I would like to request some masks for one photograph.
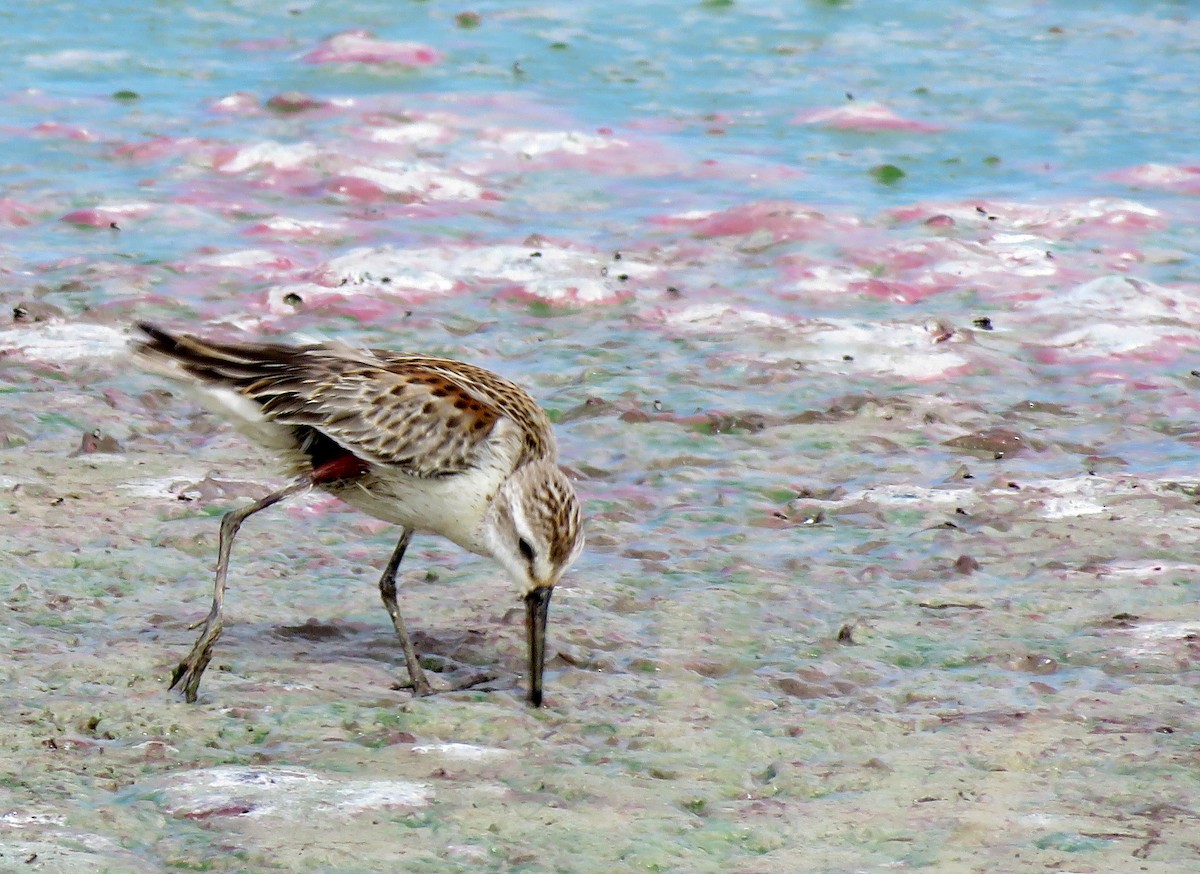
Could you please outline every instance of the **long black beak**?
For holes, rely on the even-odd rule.
[[[552,593],[552,587],[543,587],[532,590],[525,596],[526,612],[526,627],[529,656],[529,690],[527,700],[532,707],[541,707],[543,695],[543,680],[545,656],[545,638],[549,606]]]

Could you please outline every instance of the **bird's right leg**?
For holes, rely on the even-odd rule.
[[[229,560],[233,541],[242,523],[250,516],[280,501],[307,492],[313,485],[311,478],[304,478],[245,507],[231,511],[223,517],[220,530],[219,551],[214,588],[213,604],[206,618],[192,628],[203,626],[201,633],[189,654],[174,670],[169,688],[174,689],[182,683],[185,700],[190,703],[196,700],[200,680],[212,656],[212,649],[222,630],[222,611]]]
[[[396,593],[396,578],[398,569],[413,534],[413,529],[405,529],[381,577],[379,585],[382,599],[403,649],[414,697],[430,696],[435,692],[421,666],[398,607]],[[477,674],[442,687],[441,691],[458,691],[472,688],[497,678],[493,672]]]
[[[401,644],[406,662],[414,697],[426,696],[432,694],[433,690],[421,666],[399,610],[396,595],[396,578],[399,566],[413,535],[413,529],[405,528],[379,581],[381,597]]]

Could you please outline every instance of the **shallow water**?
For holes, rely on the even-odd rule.
[[[9,562],[0,578],[11,657],[4,671],[0,867],[27,870],[572,871],[1185,871],[1195,866],[1197,590],[1197,248],[1200,202],[1194,74],[1200,31],[1183,4],[975,4],[946,13],[903,4],[801,3],[766,11],[746,4],[279,4],[207,1],[183,4],[18,4],[2,10],[0,268],[5,271],[0,470]],[[431,662],[503,669],[496,689],[412,701],[396,686],[404,666],[373,587],[397,532],[321,498],[254,518],[235,550],[227,630],[195,706],[168,695],[164,684],[207,606],[219,515],[279,482],[269,460],[125,358],[128,325],[138,318],[225,336],[324,337],[461,356],[523,381],[557,420],[563,458],[587,504],[589,548],[553,600],[547,708],[522,706],[519,599],[495,566],[423,537],[406,558],[402,606]]]

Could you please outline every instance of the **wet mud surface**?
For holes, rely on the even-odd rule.
[[[520,604],[495,568],[430,540],[418,541],[403,577],[403,603],[431,665],[499,666],[508,676],[494,690],[414,700],[396,687],[404,666],[374,589],[393,532],[334,505],[316,503],[255,518],[234,556],[229,625],[196,705],[184,705],[164,688],[207,606],[218,512],[253,494],[264,467],[219,430],[199,458],[181,459],[126,433],[124,453],[71,456],[67,432],[59,452],[6,451],[3,478],[10,554],[5,603],[10,650],[4,730],[11,772],[6,859],[27,850],[67,870],[184,868],[364,870],[402,859],[415,870],[468,870],[479,864],[534,870],[598,870],[607,865],[794,870],[796,845],[821,854],[824,871],[883,864],[1044,865],[1064,858],[1185,860],[1192,851],[1190,781],[1196,763],[1190,701],[1200,629],[1194,613],[1195,485],[1115,472],[1049,476],[1039,469],[1050,450],[998,460],[956,448],[915,446],[924,414],[912,399],[875,402],[831,423],[766,426],[752,433],[699,434],[689,429],[645,440],[615,415],[591,424],[630,437],[579,484],[589,501],[592,548],[554,601],[547,709],[535,713],[522,704]],[[839,483],[874,465],[874,485],[857,491]],[[90,421],[107,419],[102,400],[81,401]],[[744,484],[751,458],[764,482]],[[228,484],[205,498],[205,479]]]

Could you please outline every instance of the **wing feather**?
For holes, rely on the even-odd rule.
[[[411,475],[426,478],[457,474],[478,465],[498,424],[515,437],[514,463],[535,457],[555,458],[556,452],[549,419],[526,392],[515,384],[485,369],[453,360],[356,349],[334,344],[300,345],[218,343],[184,335],[173,335],[149,325],[141,327],[152,338],[139,348],[144,355],[170,358],[192,378],[229,387],[259,404],[264,418],[276,423],[314,429],[368,463],[397,467]]]

